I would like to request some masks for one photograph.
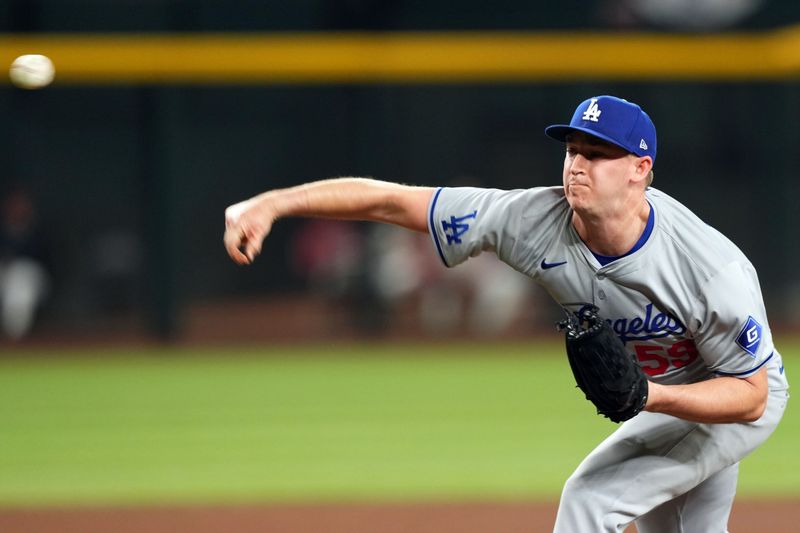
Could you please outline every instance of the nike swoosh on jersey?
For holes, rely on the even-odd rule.
[[[557,262],[551,263],[547,263],[545,259],[544,258],[539,266],[543,269],[548,269],[556,267],[563,265],[567,263],[567,261]]]

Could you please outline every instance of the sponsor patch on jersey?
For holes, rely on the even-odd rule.
[[[744,326],[736,339],[736,343],[753,357],[755,358],[762,339],[762,326],[751,316],[749,316]]]
[[[447,245],[458,244],[462,244],[461,236],[470,229],[470,222],[476,219],[477,215],[477,209],[471,213],[460,217],[450,216],[450,220],[441,220],[442,227],[447,240]]]

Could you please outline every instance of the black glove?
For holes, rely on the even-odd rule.
[[[566,349],[571,368],[578,386],[583,392],[586,398],[596,406],[597,412],[618,423],[632,418],[644,408],[648,395],[648,382],[635,357],[629,353],[608,322],[599,316],[597,307],[592,306],[581,311],[578,316],[570,315],[569,319],[558,324],[558,328],[566,332]]]

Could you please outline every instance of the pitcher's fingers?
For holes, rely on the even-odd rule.
[[[262,244],[265,237],[262,232],[255,229],[250,229],[245,235],[244,241],[240,247],[244,249],[244,253],[248,258],[250,262],[254,261],[257,256],[261,253]]]
[[[238,228],[230,228],[225,231],[224,238],[224,244],[227,252],[233,261],[240,265],[251,263],[248,257],[241,249],[243,242],[243,235]]]

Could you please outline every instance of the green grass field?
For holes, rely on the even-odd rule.
[[[36,505],[218,503],[360,501],[557,499],[562,483],[584,455],[617,426],[598,416],[575,387],[560,345],[350,346],[301,348],[279,347],[214,349],[98,350],[52,354],[28,352],[0,360],[0,506]],[[800,416],[791,407],[774,437],[742,465],[739,495],[800,497],[798,443]],[[800,364],[800,345],[782,345],[788,371]]]

